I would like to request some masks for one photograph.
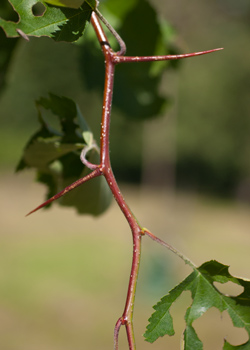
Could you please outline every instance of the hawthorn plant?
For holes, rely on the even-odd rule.
[[[105,75],[101,121],[100,146],[96,142],[94,137],[75,102],[66,97],[61,97],[50,93],[48,98],[42,97],[36,101],[40,129],[31,137],[26,146],[22,158],[17,167],[18,171],[28,168],[35,168],[38,180],[48,186],[48,197],[46,201],[31,211],[28,215],[60,198],[60,205],[75,206],[79,213],[100,214],[108,207],[112,194],[125,217],[132,233],[133,243],[133,258],[124,310],[114,326],[114,350],[119,348],[118,341],[120,328],[124,325],[127,333],[128,348],[132,350],[136,349],[133,325],[133,313],[141,253],[142,238],[146,236],[170,250],[191,267],[192,273],[188,276],[158,302],[154,307],[155,311],[149,319],[149,323],[144,335],[146,341],[152,343],[164,335],[173,335],[174,331],[170,308],[183,292],[189,290],[192,297],[192,302],[185,315],[186,326],[183,335],[183,348],[187,350],[200,350],[204,347],[193,326],[193,322],[214,306],[222,312],[227,311],[235,327],[244,327],[250,336],[250,281],[235,277],[230,274],[227,266],[214,260],[205,262],[199,267],[177,250],[156,236],[139,222],[123,197],[112,170],[109,147],[110,135],[110,123],[115,71],[116,66],[129,63],[138,64],[145,62],[170,61],[202,55],[221,50],[221,48],[185,54],[174,54],[156,55],[153,51],[151,56],[126,56],[126,44],[118,33],[100,12],[98,0],[52,0],[44,1],[28,0],[9,0],[18,17],[16,22],[0,18],[0,25],[8,37],[20,37],[26,40],[31,36],[47,36],[56,41],[75,42],[82,36],[88,23],[92,25],[97,40],[102,51],[105,65]],[[243,292],[237,296],[231,296],[221,293],[214,284],[216,282],[222,283],[232,282],[243,287]],[[150,6],[146,0],[125,2],[122,11],[135,11],[134,7]],[[250,350],[250,340],[243,344],[236,346],[231,345],[225,339],[223,350]],[[119,50],[113,50],[104,27],[108,30],[119,45]],[[56,118],[59,124],[58,128],[53,127],[46,113],[49,111]],[[109,11],[113,7],[113,11],[121,11],[114,0],[106,4]],[[77,188],[83,184],[88,186]],[[105,3],[100,5],[105,9]],[[153,11],[148,12],[155,16]]]

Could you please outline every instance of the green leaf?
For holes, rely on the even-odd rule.
[[[184,338],[185,350],[201,350],[203,349],[203,345],[199,338],[198,337],[193,327],[189,325],[187,325],[184,334]]]
[[[16,39],[9,40],[6,36],[3,30],[0,29],[0,92],[5,87],[6,79],[11,60],[12,55],[16,47],[18,41],[17,37]],[[0,16],[7,18],[10,20],[16,20],[16,14],[13,10],[8,2],[3,2],[0,6]]]
[[[164,296],[159,303],[154,306],[155,311],[149,320],[149,325],[147,326],[147,330],[144,335],[147,341],[152,343],[156,340],[161,336],[161,337],[167,334],[170,335],[174,335],[173,322],[171,314],[170,316],[169,310],[172,305],[177,299],[193,280],[193,274],[190,275],[182,282],[172,290],[170,291],[168,295]]]
[[[84,0],[46,0],[45,2],[52,5],[57,6],[67,7],[72,8],[78,8],[83,4]]]
[[[174,334],[172,318],[169,312],[169,310],[175,300],[185,291],[190,290],[193,300],[191,305],[187,310],[185,317],[186,325],[184,336],[185,346],[185,350],[202,350],[202,344],[191,324],[204,314],[210,307],[215,307],[222,312],[227,311],[230,316],[235,327],[244,327],[250,336],[250,281],[231,276],[228,270],[229,267],[213,260],[205,263],[191,273],[188,277],[165,296],[161,300],[158,304],[154,306],[155,311],[149,320],[149,324],[144,335],[147,341],[153,342],[161,336]],[[224,283],[231,282],[242,286],[244,290],[241,294],[235,297],[231,297],[222,293],[214,286],[214,282]],[[246,343],[235,347],[226,342],[224,348],[228,350],[238,349],[242,350],[250,349],[250,340]]]
[[[5,86],[6,82],[6,78],[10,64],[12,55],[16,47],[16,45],[18,41],[18,39],[14,39],[10,40],[5,36],[4,32],[0,29],[0,92]]]
[[[108,10],[108,11],[112,12],[113,15],[120,18],[120,19],[124,18],[124,16],[136,6],[139,1],[140,0],[128,0],[120,2],[119,2],[116,0],[108,0],[104,5]]]
[[[223,350],[248,350],[250,349],[250,345],[248,341],[247,343],[237,346],[234,346],[230,344],[226,341],[224,343]]]
[[[55,6],[59,6],[71,8],[78,8],[82,5],[84,1],[94,10],[97,6],[97,1],[95,0],[45,0],[45,2]]]
[[[114,102],[126,115],[129,119],[145,119],[161,115],[168,104],[169,100],[167,96],[160,93],[160,86],[164,70],[168,67],[172,67],[171,61],[162,63],[158,62],[136,63],[136,68],[132,65],[123,65],[118,67],[116,73],[116,87],[113,98]],[[170,25],[165,22],[162,18],[159,18],[155,9],[150,2],[143,0],[139,0],[123,19],[119,33],[123,39],[127,44],[127,54],[138,56],[164,55],[173,53],[173,44],[170,45],[174,33],[170,29]],[[140,22],[140,28],[138,31],[138,20],[141,16],[143,13],[143,21]],[[168,27],[168,32],[165,28]]]
[[[33,8],[37,1],[33,0],[19,1],[21,0],[12,0],[11,3],[19,18],[18,22],[10,21],[0,18],[0,27],[2,27],[8,37],[17,37],[20,35],[24,37],[29,36],[48,36],[52,38],[56,41],[67,41],[72,42],[77,40],[83,33],[90,18],[93,6],[95,2],[85,1],[81,7],[77,9],[74,8],[58,7],[46,4],[45,2],[41,1],[44,7],[43,13],[37,16],[33,14]]]
[[[89,170],[80,162],[80,152],[84,147],[93,145],[94,141],[93,135],[89,129],[77,105],[70,99],[50,94],[48,98],[41,98],[36,103],[38,111],[38,117],[41,127],[31,138],[27,144],[24,151],[23,156],[17,167],[17,172],[26,168],[35,168],[37,172],[37,180],[47,186],[47,199],[54,195],[78,179],[88,174]],[[68,193],[57,202],[61,205],[75,207],[79,213],[88,213],[94,215],[99,215],[109,206],[112,196],[104,178],[98,177]],[[99,163],[99,154],[97,149],[93,148],[88,154],[88,160],[93,163]],[[87,142],[82,136],[86,134]]]

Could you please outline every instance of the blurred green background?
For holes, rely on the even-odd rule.
[[[161,118],[144,121],[128,120],[115,108],[112,118],[111,157],[118,179],[122,182],[125,195],[141,223],[184,253],[198,265],[207,260],[216,259],[231,266],[230,273],[249,278],[249,258],[250,142],[250,63],[250,5],[248,0],[174,1],[154,1],[153,3],[175,29],[174,42],[180,53],[224,47],[223,51],[206,56],[182,61],[177,70],[167,70],[162,76],[161,93],[169,97],[170,106]],[[44,188],[33,182],[34,175],[31,171],[17,176],[13,173],[27,139],[37,128],[35,105],[33,101],[49,91],[73,98],[79,105],[90,126],[98,136],[101,110],[101,94],[97,91],[88,89],[83,79],[84,54],[82,45],[55,43],[45,38],[31,38],[30,42],[12,39],[8,41],[15,49],[6,75],[1,75],[1,84],[5,84],[0,97],[1,113],[0,144],[1,175],[0,310],[0,347],[7,350],[112,349],[113,326],[123,310],[131,260],[131,238],[126,222],[114,203],[109,211],[98,219],[77,216],[72,209],[54,208],[24,219],[25,214],[43,200]],[[185,309],[190,303],[190,294],[177,302],[174,309],[176,336],[161,339],[153,345],[145,343],[141,335],[144,331],[153,305],[190,271],[182,262],[145,237],[143,241],[143,256],[135,310],[135,321],[138,349],[178,349],[184,324],[183,318]],[[233,328],[226,315],[221,316],[216,310],[212,310],[194,325],[205,344],[204,349],[221,349],[224,336],[235,344],[248,339],[243,330]],[[103,66],[97,68],[92,80],[99,80]],[[121,349],[127,349],[122,329]],[[4,63],[10,61],[1,51],[0,58]],[[5,39],[1,32],[0,43]]]

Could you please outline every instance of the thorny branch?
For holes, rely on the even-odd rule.
[[[136,350],[133,326],[133,316],[134,302],[139,269],[141,249],[141,237],[146,234],[155,241],[166,247],[184,260],[188,264],[194,268],[194,264],[171,246],[155,236],[149,231],[141,227],[136,218],[127,204],[119,188],[112,170],[109,152],[109,140],[110,124],[115,68],[116,64],[130,62],[141,62],[152,61],[173,60],[197,56],[220,50],[222,48],[205,51],[178,55],[152,56],[124,56],[126,49],[125,44],[118,34],[101,14],[97,8],[92,14],[91,22],[103,52],[105,63],[105,78],[103,98],[100,144],[100,164],[93,164],[87,161],[86,157],[87,153],[92,147],[86,147],[81,154],[81,162],[93,171],[86,176],[78,180],[30,212],[27,216],[62,196],[73,189],[97,176],[104,176],[113,194],[131,229],[133,241],[133,253],[132,264],[125,306],[122,316],[118,320],[115,326],[114,335],[114,349],[118,350],[118,339],[121,326],[125,326],[128,340],[129,350]],[[110,45],[107,37],[100,23],[99,18],[104,23],[120,44],[120,51],[114,52]]]

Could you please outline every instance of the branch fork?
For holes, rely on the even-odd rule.
[[[92,164],[86,158],[88,152],[92,149],[97,147],[96,144],[86,147],[82,150],[80,158],[83,164],[92,170],[89,174],[73,183],[57,194],[27,214],[27,216],[57,199],[84,183],[98,176],[104,176],[111,191],[126,219],[131,229],[133,241],[133,253],[132,264],[125,306],[122,316],[118,320],[115,326],[114,333],[114,350],[118,350],[118,339],[121,326],[125,326],[128,340],[129,350],[136,350],[133,326],[133,315],[135,295],[140,262],[141,248],[141,236],[146,235],[176,254],[180,257],[193,268],[195,268],[194,264],[171,246],[155,236],[148,230],[140,226],[136,218],[127,204],[119,188],[112,170],[109,153],[109,136],[113,89],[114,79],[115,65],[120,63],[174,60],[202,55],[221,50],[221,48],[193,53],[177,55],[153,56],[124,56],[126,51],[126,45],[118,34],[96,8],[94,12],[92,12],[91,23],[94,29],[104,55],[105,65],[105,78],[101,127],[100,148],[100,164]],[[107,37],[100,23],[100,19],[102,21],[119,42],[120,48],[119,52],[114,52],[110,45]]]

